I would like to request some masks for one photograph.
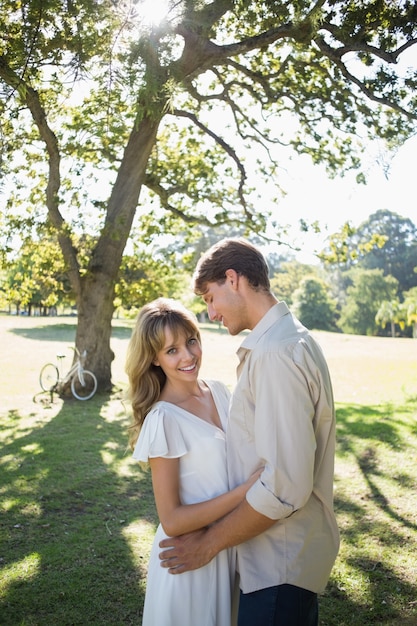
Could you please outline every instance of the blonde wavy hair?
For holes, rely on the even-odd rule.
[[[196,317],[179,302],[175,300],[166,298],[159,298],[143,306],[138,314],[128,347],[125,368],[129,381],[128,396],[132,409],[132,424],[129,430],[129,445],[133,449],[146,416],[153,405],[159,398],[167,377],[162,369],[153,363],[158,352],[165,346],[165,329],[169,328],[175,339],[182,333],[196,337],[201,344],[201,338]]]

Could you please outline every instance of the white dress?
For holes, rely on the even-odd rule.
[[[149,457],[179,458],[180,484],[180,496],[182,504],[191,504],[210,499],[227,491],[228,487],[225,434],[230,394],[226,387],[218,381],[205,381],[210,389],[222,424],[223,430],[166,401],[157,402],[146,417],[132,456],[139,461],[148,461]],[[159,556],[159,542],[167,536],[159,524],[150,555],[142,626],[231,626],[231,604],[235,574],[235,550],[224,550],[207,565],[199,569],[177,575],[169,574],[167,569],[161,567]]]

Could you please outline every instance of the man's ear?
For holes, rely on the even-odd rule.
[[[236,289],[239,281],[239,274],[233,269],[230,269],[226,270],[225,275],[228,281],[233,288]]]

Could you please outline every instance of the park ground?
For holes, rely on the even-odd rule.
[[[39,373],[43,363],[55,360],[57,353],[66,353],[65,366],[70,367],[76,320],[70,317],[39,318],[0,316],[0,337],[2,360],[0,375],[0,408],[1,432],[0,487],[1,491],[0,524],[0,626],[140,625],[148,554],[157,521],[149,475],[132,462],[126,447],[129,412],[124,396],[126,381],[124,363],[132,322],[114,319],[112,340],[114,393],[84,402],[68,401],[40,392]],[[368,337],[316,332],[326,356],[333,380],[337,412],[337,451],[335,481],[335,505],[342,539],[340,553],[327,589],[321,600],[321,626],[417,625],[417,340]],[[235,378],[236,350],[241,340],[215,325],[202,325],[204,357],[202,376],[221,379],[233,388]]]

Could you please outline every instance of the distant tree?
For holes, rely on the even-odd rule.
[[[307,276],[301,280],[300,286],[294,293],[292,309],[297,316],[304,325],[311,329],[332,331],[336,330],[336,302],[328,296],[329,288],[322,280],[312,276]]]
[[[15,258],[7,264],[4,274],[5,278],[3,288],[7,301],[16,307],[18,312],[23,308],[30,316],[35,308],[41,315],[47,315],[50,311],[60,305],[70,305],[76,302],[69,283],[62,254],[56,239],[44,236],[41,240],[26,241]]]
[[[269,251],[265,253],[266,259],[269,267],[270,273],[270,278],[273,279],[278,274],[286,272],[288,267],[292,264],[297,264],[295,253],[291,250],[285,250],[281,253]],[[260,241],[259,243],[260,247],[262,248]]]
[[[4,288],[5,286],[6,276],[4,271],[0,270],[0,311],[11,311],[11,307],[9,302],[7,298],[6,297]]]
[[[329,236],[327,246],[318,254],[318,258],[328,267],[336,267],[342,272],[356,266],[360,260],[374,247],[382,248],[385,244],[387,238],[374,233],[368,240],[358,243],[355,239],[358,229],[353,227],[350,222],[345,222],[338,231]]]
[[[384,276],[382,269],[366,270],[359,268],[355,268],[349,271],[351,284],[347,289],[346,296],[346,304],[342,307],[338,326],[346,333],[369,335],[373,335],[377,334],[378,328],[375,318],[381,304],[384,300],[391,301],[397,297],[398,289],[398,280],[391,276]]]
[[[377,324],[384,328],[388,325],[390,326],[390,333],[392,337],[396,337],[396,324],[404,325],[401,302],[397,299],[389,301],[386,300],[382,301],[376,314],[375,319]]]
[[[417,287],[413,287],[402,295],[404,295],[404,307],[406,311],[406,317],[408,325],[412,326],[413,330],[413,337],[417,339]]]
[[[162,237],[163,245],[158,246],[156,241],[153,247],[159,257],[174,264],[175,267],[182,269],[187,272],[192,273],[199,259],[203,253],[215,243],[224,238],[233,238],[244,237],[248,235],[247,230],[244,224],[232,224],[225,225],[221,224],[215,227],[209,227],[203,224],[199,228],[189,229],[176,229]],[[265,243],[265,239],[257,236],[256,233],[251,233],[250,238],[252,243],[261,246]]]
[[[319,268],[311,265],[301,263],[294,260],[292,261],[286,261],[281,264],[278,271],[275,271],[271,279],[271,289],[277,298],[286,302],[288,306],[292,305],[295,291],[298,289],[302,280],[307,276],[318,276]]]
[[[115,289],[115,305],[126,310],[131,310],[133,315],[147,302],[161,296],[179,298],[181,293],[185,291],[186,276],[167,260],[160,257],[154,257],[150,252],[146,253],[136,249],[133,254],[123,256],[119,277]]]
[[[413,271],[417,264],[417,226],[409,219],[388,210],[379,210],[371,215],[367,220],[360,225],[353,239],[353,244],[359,246],[376,235],[385,238],[384,246],[373,246],[361,259],[360,266],[366,269],[382,269],[385,276],[392,275],[399,281],[399,291],[405,291],[417,285],[417,274]]]
[[[342,272],[354,267],[360,267],[366,269],[382,269],[385,275],[393,275],[399,282],[399,288],[400,292],[417,285],[417,274],[413,271],[417,264],[417,227],[410,219],[401,217],[396,213],[386,210],[379,210],[373,214],[357,228],[354,228],[348,223],[330,237],[328,245],[319,256],[324,263],[329,266],[337,266]]]

